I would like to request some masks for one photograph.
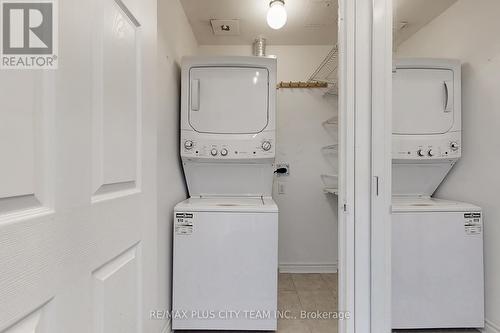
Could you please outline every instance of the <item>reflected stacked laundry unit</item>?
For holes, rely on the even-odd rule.
[[[265,57],[188,57],[183,59],[182,68],[181,134],[180,147],[181,157],[190,198],[178,204],[174,209],[173,282],[173,313],[172,328],[176,330],[276,330],[278,250],[278,209],[271,197],[274,167],[275,147],[276,59]]]
[[[471,204],[438,199],[432,196],[461,155],[461,73],[459,61],[442,59],[401,59],[396,61],[393,77],[393,135],[392,270],[392,327],[399,329],[484,327],[483,242],[482,209]]]

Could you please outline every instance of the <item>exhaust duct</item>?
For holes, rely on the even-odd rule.
[[[255,56],[259,56],[261,57],[266,55],[266,39],[263,37],[259,37],[255,39],[253,45],[253,55]]]

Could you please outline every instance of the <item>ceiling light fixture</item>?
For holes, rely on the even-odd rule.
[[[269,6],[267,14],[267,22],[269,26],[273,29],[279,29],[283,27],[286,23],[287,19],[287,15],[285,7],[284,8],[285,4],[284,0],[271,0]]]

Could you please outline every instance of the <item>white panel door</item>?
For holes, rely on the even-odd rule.
[[[200,67],[190,69],[190,98],[189,123],[195,131],[207,133],[257,133],[265,129],[268,123],[268,93],[269,75],[267,69],[259,68],[231,67]]]
[[[393,75],[393,134],[432,134],[445,133],[453,127],[454,115],[454,89],[453,72],[450,70],[436,69],[398,69]]]
[[[0,70],[0,333],[89,333],[159,332],[164,322],[149,320],[149,312],[157,308],[157,282],[156,134],[156,0],[59,0],[59,68],[55,70]]]

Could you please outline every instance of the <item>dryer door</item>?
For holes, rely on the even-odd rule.
[[[460,93],[454,91],[453,71],[442,69],[421,69],[404,68],[402,69],[397,69],[393,76],[393,134],[415,134],[420,135],[445,133],[452,128],[454,119],[454,93]]]
[[[195,67],[190,70],[189,124],[196,131],[206,133],[235,134],[258,133],[265,129],[268,123],[268,109],[269,77],[267,69],[263,68],[235,67]]]

